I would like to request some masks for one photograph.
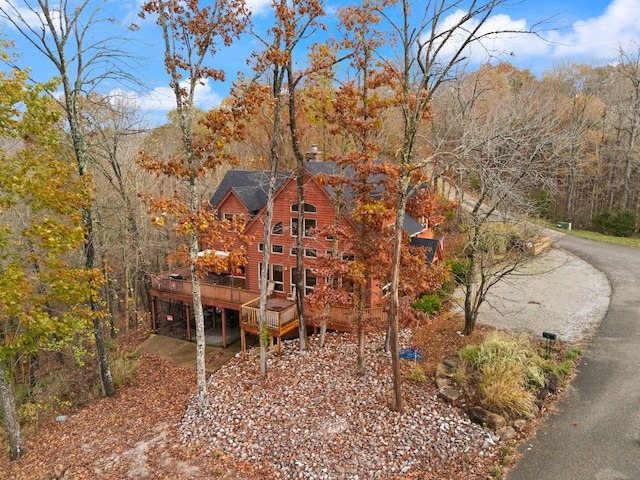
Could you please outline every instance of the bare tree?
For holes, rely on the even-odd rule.
[[[413,12],[413,3],[409,0],[400,0],[391,2],[392,10],[387,7],[381,8],[381,12],[385,17],[396,40],[399,51],[398,65],[393,65],[397,87],[397,103],[402,112],[403,127],[401,144],[398,149],[398,163],[400,172],[397,191],[394,249],[390,287],[391,304],[389,317],[390,331],[390,341],[394,388],[394,407],[398,412],[403,410],[400,363],[398,355],[398,338],[399,284],[402,247],[402,230],[407,200],[411,192],[410,184],[412,175],[424,162],[416,157],[419,133],[429,119],[431,101],[438,90],[456,73],[456,69],[465,59],[471,45],[482,46],[482,40],[489,35],[498,33],[487,28],[487,23],[497,7],[504,4],[507,0],[474,1],[470,2],[430,0],[420,4],[420,12]]]
[[[619,115],[623,121],[619,124],[626,136],[625,143],[622,197],[620,201],[620,209],[623,211],[628,209],[631,201],[632,177],[632,171],[639,163],[636,144],[640,129],[640,44],[633,41],[626,51],[620,46],[619,53],[619,63],[617,69],[621,77],[628,86],[626,93],[618,105]]]
[[[532,234],[530,229],[515,231],[505,227],[498,231],[496,223],[517,223],[517,215],[532,213],[536,206],[534,197],[530,194],[544,186],[555,169],[561,154],[565,152],[571,132],[563,128],[563,116],[558,112],[554,96],[545,94],[543,85],[532,79],[520,84],[513,84],[497,91],[488,90],[482,102],[483,108],[464,106],[460,110],[466,112],[457,157],[456,168],[462,172],[460,188],[469,192],[462,208],[467,241],[465,245],[466,275],[463,282],[465,319],[464,335],[471,334],[475,326],[479,308],[485,300],[488,290],[504,277],[512,273],[526,257],[526,241]]]

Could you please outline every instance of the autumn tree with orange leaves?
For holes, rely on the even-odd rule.
[[[343,153],[329,156],[339,166],[333,174],[320,176],[320,181],[334,191],[336,216],[332,227],[328,227],[321,233],[334,239],[332,253],[324,257],[317,276],[329,279],[326,285],[316,289],[309,299],[320,309],[321,341],[331,305],[352,302],[355,307],[352,320],[356,331],[358,346],[356,373],[363,376],[366,371],[364,353],[366,331],[372,329],[385,330],[384,324],[376,324],[374,310],[382,305],[372,305],[373,291],[389,283],[393,250],[393,226],[398,176],[398,167],[383,156],[383,132],[386,116],[395,106],[395,99],[388,93],[393,84],[392,71],[376,57],[376,50],[388,39],[378,26],[381,18],[375,9],[375,3],[370,2],[359,6],[349,6],[340,11],[342,37],[336,44],[336,49],[348,52],[350,81],[345,81],[327,97],[319,96],[317,115],[326,121],[332,134],[341,138]],[[415,298],[419,294],[437,289],[442,281],[442,271],[428,268],[424,249],[414,249],[405,259],[403,282],[405,299]],[[412,213],[434,220],[437,204],[425,189],[415,191]],[[347,215],[356,226],[352,232],[339,228],[340,218]],[[425,180],[414,175],[412,179],[418,185]],[[409,239],[406,235],[402,238],[408,249]],[[316,83],[321,84],[326,81],[317,77]],[[408,314],[411,308],[406,308],[403,313]]]
[[[197,346],[197,401],[199,412],[204,411],[208,405],[206,383],[204,317],[200,294],[201,274],[208,271],[220,272],[232,265],[241,265],[245,262],[243,249],[231,249],[245,226],[237,222],[219,219],[207,201],[200,201],[197,188],[198,183],[205,180],[207,174],[237,161],[227,150],[228,142],[241,138],[244,132],[244,125],[241,120],[248,114],[246,107],[252,104],[250,97],[246,102],[231,104],[209,111],[200,122],[207,129],[203,131],[195,129],[194,96],[199,84],[204,81],[225,79],[225,71],[208,65],[220,48],[228,47],[244,30],[248,23],[248,13],[242,0],[217,0],[201,9],[198,1],[155,0],[143,4],[142,18],[155,17],[161,30],[165,48],[165,66],[170,78],[169,83],[175,97],[177,122],[181,131],[182,150],[165,160],[142,151],[137,162],[150,172],[175,178],[182,186],[169,198],[158,198],[148,195],[149,211],[155,224],[162,226],[171,219],[173,227],[185,241],[176,254],[178,260],[188,263],[191,275]],[[216,256],[214,251],[201,251],[200,242],[203,238],[211,247],[229,252],[229,257]]]

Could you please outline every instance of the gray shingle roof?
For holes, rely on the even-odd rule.
[[[216,207],[230,190],[234,191],[247,208],[250,213],[254,213],[260,210],[266,203],[269,178],[269,172],[259,171],[229,170],[224,177],[211,199],[211,204]],[[312,176],[320,174],[329,175],[338,175],[341,171],[335,162],[308,162],[304,164]],[[412,237],[426,228],[409,215],[405,215],[403,226],[404,231]],[[292,176],[293,172],[284,172],[278,174],[276,182],[276,192],[286,180]],[[377,175],[371,178],[372,183],[377,184],[374,194],[382,193],[383,189],[381,183],[383,175]],[[345,191],[345,199],[350,199],[353,191],[347,187]],[[333,188],[329,186],[324,187],[334,199],[335,193]],[[345,172],[346,176],[353,175],[353,169],[349,167]]]
[[[269,181],[269,172],[233,170],[229,170],[221,182],[210,201],[213,206],[217,206],[230,190],[233,190],[240,199],[246,206],[249,212],[257,212],[264,206],[267,200],[267,193]],[[290,177],[291,173],[282,173],[277,175],[276,184],[276,190],[279,189],[286,179]]]
[[[411,238],[410,244],[413,246],[417,246],[425,248],[426,253],[427,257],[427,265],[431,265],[435,257],[436,252],[439,244],[441,240],[437,239],[415,238]]]

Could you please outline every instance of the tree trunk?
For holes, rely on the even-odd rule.
[[[364,326],[362,320],[362,316],[360,312],[358,312],[359,318],[357,322],[357,362],[356,375],[361,377],[366,374],[365,359],[365,335]]]
[[[11,373],[3,360],[0,364],[0,407],[2,410],[2,417],[4,421],[5,429],[9,443],[9,454],[11,460],[15,460],[24,453],[18,416],[16,406]]]
[[[286,64],[288,82],[289,100],[289,124],[293,151],[296,158],[297,195],[298,209],[298,232],[296,242],[297,249],[296,262],[297,269],[296,288],[295,294],[298,313],[299,349],[302,351],[307,351],[307,335],[304,299],[305,295],[304,276],[304,266],[303,257],[304,253],[303,240],[305,232],[304,225],[304,180],[305,168],[304,164],[305,158],[300,148],[299,139],[299,135],[296,124],[296,105],[295,96],[297,81],[293,81],[292,62],[290,57]]]
[[[190,251],[191,264],[190,266],[192,285],[193,309],[195,318],[196,330],[196,356],[197,378],[197,399],[199,412],[202,413],[208,408],[209,402],[207,392],[207,384],[205,364],[205,349],[206,345],[204,327],[204,320],[203,309],[201,301],[201,282],[196,269],[196,262],[198,251],[198,239],[195,233],[191,236]]]
[[[393,387],[394,393],[393,409],[397,412],[403,412],[404,408],[402,394],[402,378],[400,366],[399,351],[399,283],[403,226],[405,212],[407,184],[409,177],[401,173],[400,184],[400,191],[398,195],[394,241],[394,246],[391,277],[390,288],[390,305],[388,327],[389,348],[391,353]]]

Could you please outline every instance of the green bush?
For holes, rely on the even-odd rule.
[[[624,211],[617,214],[614,214],[608,211],[603,211],[596,215],[592,220],[592,225],[594,230],[599,233],[620,237],[629,237],[633,235],[637,219],[636,215],[630,211]]]
[[[422,296],[419,300],[412,305],[413,309],[419,310],[429,315],[433,315],[437,312],[442,312],[442,302],[440,297],[436,294],[427,294]]]
[[[464,284],[470,268],[470,263],[468,259],[454,259],[448,261],[446,263],[456,284]]]

